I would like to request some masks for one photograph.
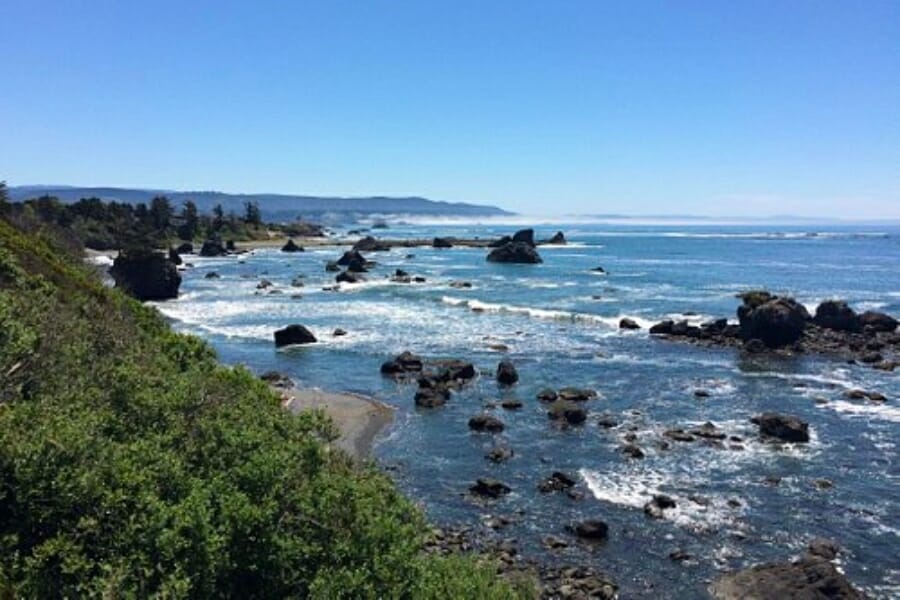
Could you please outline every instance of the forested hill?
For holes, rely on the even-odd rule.
[[[156,196],[165,195],[176,207],[187,200],[193,201],[202,212],[208,213],[218,204],[227,212],[241,213],[246,202],[258,202],[265,219],[274,221],[295,219],[299,216],[308,218],[332,215],[344,220],[371,215],[456,216],[480,217],[485,216],[499,216],[513,214],[497,207],[467,203],[435,201],[419,197],[328,197],[276,194],[233,194],[215,191],[179,191],[101,187],[35,186],[9,187],[10,198],[16,202],[45,195],[58,198],[64,202],[74,202],[80,199],[94,197],[107,201],[115,201],[131,203],[148,203]]]

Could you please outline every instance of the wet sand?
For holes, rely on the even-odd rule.
[[[374,441],[379,433],[393,421],[393,408],[368,397],[345,393],[332,393],[316,389],[274,388],[282,397],[284,406],[294,414],[305,410],[322,409],[332,420],[340,432],[340,436],[334,444],[358,460],[364,460],[370,456]]]

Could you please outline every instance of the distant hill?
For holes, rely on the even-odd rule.
[[[65,202],[74,202],[82,198],[96,197],[106,201],[117,201],[135,204],[142,202],[148,203],[154,196],[165,195],[178,208],[186,199],[195,202],[201,212],[209,212],[216,204],[221,204],[226,213],[231,211],[240,214],[246,201],[257,201],[265,219],[271,221],[291,220],[301,217],[328,222],[344,222],[377,216],[407,215],[412,216],[501,216],[513,214],[497,207],[459,202],[435,201],[419,197],[327,197],[278,194],[232,194],[214,191],[198,191],[192,192],[165,190],[95,187],[33,185],[9,187],[12,200],[19,201],[44,195],[54,196]]]

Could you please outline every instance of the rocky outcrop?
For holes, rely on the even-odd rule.
[[[585,402],[591,399],[596,398],[598,394],[595,390],[586,388],[566,387],[559,390],[557,393],[558,398],[565,401],[578,402]]]
[[[587,412],[574,402],[563,400],[556,400],[550,407],[548,411],[548,416],[551,420],[564,422],[570,425],[578,425],[584,423],[587,417]]]
[[[506,485],[495,479],[485,477],[477,479],[476,483],[469,488],[472,493],[479,496],[496,499],[511,492],[511,489]]]
[[[547,493],[565,491],[575,486],[577,482],[574,477],[566,473],[559,471],[554,471],[550,476],[539,483],[538,487],[538,491],[542,493]]]
[[[792,298],[782,297],[771,297],[763,302],[759,302],[764,296],[757,294],[743,296],[744,303],[738,310],[741,337],[745,340],[760,339],[768,348],[777,348],[792,344],[799,340],[810,317],[806,309]]]
[[[505,427],[502,421],[488,414],[482,414],[471,417],[468,423],[469,428],[474,431],[496,433],[502,432]]]
[[[183,261],[182,260],[179,254],[175,248],[170,247],[167,254],[168,260],[177,266],[181,265]]]
[[[281,249],[282,252],[294,253],[295,252],[301,252],[305,251],[303,247],[296,244],[292,238],[287,241]]]
[[[207,239],[202,244],[200,252],[200,256],[207,257],[213,257],[224,256],[228,254],[228,251],[222,241],[217,239]]]
[[[543,262],[540,256],[534,246],[520,241],[513,241],[505,244],[492,250],[487,256],[488,262],[507,263],[536,264]]]
[[[858,315],[848,306],[846,302],[838,300],[829,300],[819,304],[815,312],[815,316],[813,320],[818,326],[837,331],[843,331],[853,332],[861,330],[861,323]]]
[[[357,272],[362,272],[368,269],[370,263],[366,259],[360,252],[354,249],[355,250],[346,251],[336,262],[337,265],[350,268]]]
[[[517,231],[512,237],[512,242],[517,243],[524,243],[533,246],[535,245],[534,238],[534,230],[530,228]]]
[[[276,347],[282,347],[292,345],[297,345],[315,343],[317,340],[313,334],[305,326],[298,324],[293,324],[274,332],[274,339]]]
[[[600,541],[608,539],[608,525],[604,522],[598,519],[588,519],[570,525],[565,528],[578,538],[591,541]]]
[[[400,377],[415,374],[419,374],[423,369],[424,365],[422,359],[418,356],[409,351],[405,351],[394,358],[383,363],[380,370],[383,375],[394,377]]]
[[[873,311],[866,311],[860,315],[859,319],[862,327],[875,332],[881,332],[892,333],[898,328],[898,320],[884,313]]]
[[[711,595],[718,600],[781,600],[785,599],[834,600],[856,600],[866,598],[828,561],[820,557],[808,556],[794,562],[772,563],[755,566],[737,572],[724,575],[714,582],[710,588]]]
[[[552,237],[545,240],[538,242],[542,245],[566,245],[567,241],[563,232],[558,230]]]
[[[764,413],[751,418],[751,422],[757,425],[761,434],[770,437],[789,442],[809,442],[809,430],[808,423],[796,417],[788,415],[783,415],[775,413]]]
[[[641,326],[634,320],[628,317],[620,319],[619,324],[619,329],[634,330],[641,329]]]
[[[181,281],[181,277],[175,265],[163,254],[150,250],[123,250],[116,257],[110,270],[116,286],[140,301],[173,299],[177,297]]]
[[[455,240],[453,238],[445,237],[435,237],[432,242],[432,246],[435,248],[440,248],[444,249],[448,248],[452,248]]]
[[[515,366],[511,361],[505,360],[499,363],[497,368],[496,377],[499,384],[506,386],[510,386],[518,382],[519,376]]]
[[[188,242],[183,242],[176,248],[176,252],[181,255],[184,254],[190,254],[194,252],[194,248],[192,243]]]
[[[378,240],[371,236],[367,236],[358,241],[352,246],[352,250],[369,252],[376,251],[388,251],[392,248],[389,243]]]

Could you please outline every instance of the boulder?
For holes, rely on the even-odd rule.
[[[645,454],[641,448],[635,444],[630,443],[623,446],[621,450],[624,455],[630,458],[639,459],[643,459],[645,456]]]
[[[181,277],[175,265],[163,254],[150,250],[135,250],[122,250],[115,259],[110,271],[116,286],[128,294],[141,301],[154,300],[176,299],[181,282]]]
[[[573,402],[564,400],[556,400],[550,407],[548,411],[548,416],[551,420],[564,421],[569,424],[574,425],[582,424],[587,419],[587,412],[577,404]]]
[[[182,242],[176,249],[177,254],[189,254],[193,253],[194,249],[193,244],[189,242]]]
[[[517,410],[523,407],[524,405],[520,400],[514,399],[507,399],[501,402],[501,407],[507,410]]]
[[[434,408],[445,405],[450,397],[450,392],[446,388],[438,386],[432,387],[420,386],[415,395],[414,399],[416,406],[424,408]]]
[[[621,319],[619,323],[619,328],[621,329],[636,330],[642,328],[637,322],[630,318],[625,317]]]
[[[491,478],[478,478],[475,484],[469,488],[473,494],[489,498],[497,498],[510,493],[511,489],[506,485],[499,481]]]
[[[432,246],[435,248],[452,248],[455,240],[453,238],[443,237],[435,237],[432,242]]]
[[[292,345],[316,343],[317,339],[305,326],[298,324],[293,324],[274,332],[274,339],[276,347],[280,347]]]
[[[177,266],[182,264],[182,260],[176,249],[170,247],[168,251],[168,260]]]
[[[471,417],[468,423],[469,428],[474,431],[484,431],[492,433],[498,433],[503,431],[505,426],[502,421],[488,414],[482,414]]]
[[[335,337],[347,336],[347,331],[341,328],[335,328],[331,334]]]
[[[534,239],[534,230],[530,228],[517,231],[512,237],[512,242],[518,242],[527,244],[531,246],[535,246]]]
[[[406,351],[392,359],[383,363],[380,370],[383,375],[394,376],[400,376],[412,373],[420,373],[423,369],[423,362],[420,357],[408,351]]]
[[[838,300],[829,300],[819,304],[815,312],[814,322],[818,326],[838,331],[842,331],[855,332],[861,329],[860,317],[848,306],[846,302]]]
[[[207,272],[204,276],[205,279],[218,279],[221,277],[218,273],[214,271],[209,271],[211,272]]]
[[[670,320],[665,320],[650,327],[649,333],[655,335],[660,335],[671,334],[674,325],[674,321]]]
[[[664,494],[655,494],[651,500],[644,505],[644,513],[652,518],[663,518],[665,510],[677,507],[674,499]]]
[[[557,394],[558,398],[565,401],[580,402],[584,402],[597,397],[597,393],[595,390],[584,388],[566,387],[559,390]]]
[[[486,459],[496,463],[501,463],[510,459],[515,455],[512,449],[506,447],[498,446],[489,451],[485,456]]]
[[[542,244],[551,245],[566,245],[567,241],[562,231],[557,231],[552,237],[541,242]]]
[[[588,519],[570,525],[566,527],[567,531],[582,539],[594,541],[599,541],[607,539],[608,535],[608,525],[603,521],[596,519]]]
[[[864,328],[878,332],[892,332],[896,330],[898,326],[898,320],[884,313],[873,311],[866,311],[859,316],[860,323]]]
[[[549,477],[539,483],[538,490],[542,493],[546,493],[562,491],[566,490],[576,485],[577,481],[570,475],[559,471],[554,471]]]
[[[335,277],[335,281],[339,283],[358,283],[364,281],[364,278],[358,273],[352,272],[349,270],[341,272]]]
[[[305,251],[303,247],[296,244],[292,238],[287,241],[281,249],[282,252],[287,252],[292,253],[297,252],[301,252]]]
[[[446,384],[455,385],[466,383],[476,377],[477,372],[473,364],[467,361],[455,360],[448,360],[437,363],[440,368],[436,376],[438,380]]]
[[[227,255],[228,252],[221,240],[215,239],[208,239],[203,242],[200,252],[200,256],[207,257],[214,257]]]
[[[556,391],[552,389],[548,388],[540,391],[536,396],[539,401],[548,403],[556,401],[558,399],[558,395]]]
[[[775,438],[789,442],[808,442],[809,438],[808,423],[796,417],[774,413],[764,413],[750,418],[750,421],[758,426],[759,430],[762,435]]]
[[[369,252],[374,251],[389,251],[391,248],[390,244],[379,240],[371,236],[367,236],[358,241],[352,246],[352,250],[359,251],[365,251]]]
[[[511,242],[492,250],[487,257],[488,262],[507,263],[536,264],[543,262],[540,256],[532,245],[522,242]]]
[[[714,582],[709,590],[713,598],[720,600],[781,600],[785,599],[834,600],[861,600],[866,597],[860,592],[828,561],[818,557],[806,557],[796,562],[770,563],[751,567],[740,571],[723,575]]]
[[[512,362],[508,360],[499,362],[496,373],[496,380],[502,385],[509,386],[515,384],[519,378],[516,368]]]
[[[738,310],[741,337],[745,340],[759,339],[769,348],[776,348],[792,344],[800,338],[809,319],[809,314],[803,306],[791,298],[778,297],[759,304],[749,304],[746,299],[744,304]],[[759,300],[757,296],[752,296],[753,301]]]

